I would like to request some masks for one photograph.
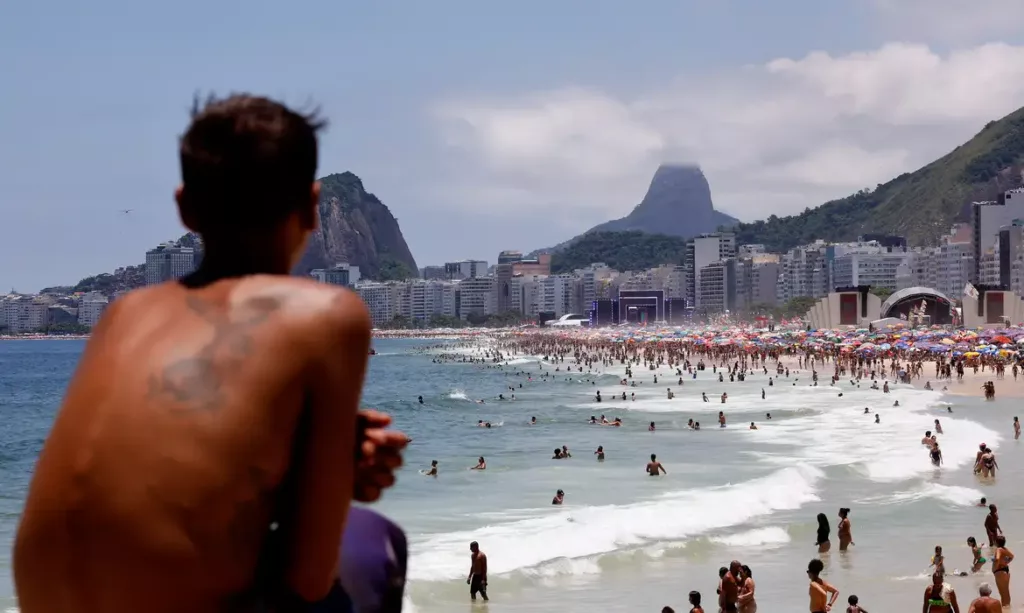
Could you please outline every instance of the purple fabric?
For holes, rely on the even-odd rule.
[[[376,512],[361,507],[352,507],[350,511],[340,551],[339,582],[327,599],[314,608],[317,613],[401,613],[404,591],[407,557],[407,542],[404,532],[394,523]]]

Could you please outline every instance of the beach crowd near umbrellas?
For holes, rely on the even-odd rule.
[[[532,326],[500,329],[396,330],[374,331],[378,338],[431,338],[439,340],[480,341],[518,341],[519,349],[527,349],[531,338],[541,343],[573,344],[596,346],[620,344],[650,346],[680,346],[702,353],[729,354],[753,353],[838,355],[844,358],[887,359],[895,358],[912,361],[955,361],[969,365],[983,363],[1010,363],[1024,360],[1024,326],[976,330],[938,326],[911,328],[903,325],[877,330],[866,328],[849,329],[809,330],[797,322],[783,322],[776,328],[719,322],[710,325],[685,327],[659,326],[617,326],[601,328],[548,328]]]

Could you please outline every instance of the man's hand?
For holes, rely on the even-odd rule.
[[[387,429],[391,422],[390,415],[370,410],[360,410],[357,414],[357,433],[358,438],[354,498],[360,502],[372,502],[378,500],[383,490],[395,483],[394,471],[403,464],[401,452],[410,441],[405,434]]]

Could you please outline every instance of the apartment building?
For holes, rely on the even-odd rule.
[[[183,247],[173,243],[166,243],[146,252],[145,269],[146,285],[154,285],[183,277],[194,271],[197,265],[197,251],[191,247]]]
[[[82,295],[79,301],[77,314],[78,322],[82,326],[94,327],[98,322],[104,311],[109,305],[109,299],[104,295],[98,292],[92,292]]]

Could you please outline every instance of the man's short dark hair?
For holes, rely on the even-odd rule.
[[[202,101],[197,97],[193,104],[191,125],[180,140],[180,159],[185,198],[198,223],[207,227],[260,227],[273,225],[300,207],[309,206],[310,189],[315,179],[318,160],[317,133],[327,125],[315,112],[299,113],[271,99],[245,94],[234,94],[224,98],[209,97]]]

